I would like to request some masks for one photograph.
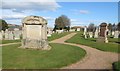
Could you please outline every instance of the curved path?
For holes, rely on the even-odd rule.
[[[10,43],[4,44],[0,44],[0,47],[8,45],[17,44],[22,43],[20,42],[16,42],[14,43]]]
[[[77,33],[72,33],[70,34],[69,34],[61,38],[51,41],[50,43],[57,43],[66,44],[70,45],[77,46],[84,49],[84,51],[85,49],[87,53],[85,57],[81,60],[76,63],[66,67],[61,68],[64,69],[112,69],[112,63],[118,61],[118,54],[117,53],[107,52],[101,51],[91,47],[83,45],[71,43],[69,43],[63,42],[75,35]]]

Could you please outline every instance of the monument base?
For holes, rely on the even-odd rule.
[[[51,48],[51,46],[49,46],[47,41],[45,40],[35,40],[23,39],[22,42],[22,46],[18,48],[31,49],[35,49],[46,50],[50,50]]]
[[[108,43],[108,39],[104,37],[98,37],[97,40],[97,42],[104,43]]]

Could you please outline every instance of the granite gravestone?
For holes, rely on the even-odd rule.
[[[25,48],[31,48],[36,49],[49,50],[50,48],[49,44],[48,46],[47,35],[47,20],[44,19],[44,18],[37,16],[28,16],[24,18],[22,22],[23,28],[22,27],[23,33],[22,46],[20,47]]]
[[[96,40],[99,42],[103,42],[108,43],[107,34],[108,30],[107,27],[107,23],[101,23],[100,27],[100,31],[99,38]]]

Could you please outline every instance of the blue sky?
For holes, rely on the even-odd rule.
[[[102,22],[104,22],[117,23],[118,21],[118,2],[55,2],[57,1],[49,2],[42,2],[44,3],[38,2],[17,2],[19,1],[12,2],[4,1],[2,5],[2,9],[1,8],[0,11],[2,10],[2,17],[4,19],[9,23],[13,24],[17,24],[21,25],[21,21],[25,16],[34,15],[41,16],[47,19],[48,21],[48,26],[50,27],[54,27],[54,22],[55,18],[59,17],[60,15],[64,15],[69,16],[67,17],[71,19],[71,26],[82,26],[89,25],[91,23],[95,23],[93,24],[98,25]]]

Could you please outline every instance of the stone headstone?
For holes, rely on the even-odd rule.
[[[1,34],[2,32],[2,39],[6,38],[5,37],[5,33],[2,29]]]
[[[88,32],[90,38],[94,37],[93,36],[93,32]]]
[[[96,40],[99,42],[103,42],[108,43],[107,34],[108,30],[107,25],[107,23],[102,23],[100,26],[100,31],[99,38]]]
[[[22,46],[20,47],[25,48],[31,48],[36,49],[49,50],[50,48],[49,44],[48,46],[47,35],[47,20],[44,19],[44,18],[37,16],[28,16],[24,18],[22,22],[23,28],[22,27],[23,33]]]
[[[4,39],[3,38],[2,32],[0,32],[0,40]]]
[[[114,36],[114,38],[119,38],[119,31],[115,31]]]
[[[115,32],[116,31],[112,31],[112,36],[114,36]]]
[[[12,31],[9,31],[8,39],[10,40],[14,40],[14,35]]]
[[[65,31],[63,30],[56,30],[57,33],[61,33]]]
[[[15,40],[20,39],[21,34],[22,34],[20,30],[16,30],[12,33],[14,33],[14,38]]]
[[[5,40],[9,40],[9,31],[7,29],[4,34],[5,38]]]
[[[77,31],[80,31],[80,28],[77,28]]]
[[[47,31],[47,37],[51,37],[51,36],[53,32],[52,30],[54,29],[48,28]]]
[[[75,31],[75,29],[70,29],[70,33],[71,32]]]
[[[87,27],[85,25],[84,29],[84,33],[83,33],[85,40],[87,37]]]
[[[94,34],[94,38],[98,38],[99,31],[97,27]]]
[[[109,29],[108,34],[110,37],[111,35],[111,31]]]

